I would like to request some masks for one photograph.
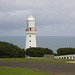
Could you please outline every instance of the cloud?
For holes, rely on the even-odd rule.
[[[51,28],[50,27],[52,27],[52,29],[56,29],[52,32],[56,33],[56,34],[53,35],[62,35],[60,33],[60,31],[63,32],[63,36],[64,35],[71,35],[75,36],[75,30],[74,32],[75,26],[74,28],[75,24],[75,1],[73,0],[0,0],[0,35],[6,35],[6,32],[5,34],[4,31],[8,31],[7,33],[9,33],[8,35],[12,34],[10,33],[9,32],[10,30],[13,34],[15,30],[16,33],[14,34],[19,35],[25,35],[23,30],[25,29],[27,24],[26,21],[28,17],[28,16],[33,15],[36,20],[36,26],[39,30],[38,33],[40,34],[37,35],[41,35],[39,32],[40,30],[44,31],[41,33],[44,35],[48,35],[49,34],[44,33],[46,34],[44,34],[42,33],[45,32],[46,31],[41,28],[44,27],[48,26],[47,30],[48,28],[49,32]],[[66,31],[65,27],[66,29],[68,26],[68,30],[66,33],[62,31],[64,30]],[[57,34],[56,30],[57,31],[58,28],[59,30],[59,34]],[[17,31],[20,32],[22,33],[17,34]],[[4,34],[1,34],[2,31]],[[72,30],[74,31],[70,32]],[[71,33],[69,34],[68,34],[69,32]]]
[[[43,26],[40,28],[39,26],[39,30],[37,34],[38,35],[44,36],[45,33],[45,36],[74,36],[75,32],[75,25],[46,25],[48,26]]]

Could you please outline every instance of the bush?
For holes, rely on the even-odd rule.
[[[53,54],[53,51],[51,49],[45,48],[41,48],[39,47],[33,48],[34,47],[26,49],[26,55],[33,57],[42,57],[46,54]]]
[[[18,47],[18,46],[5,42],[1,42],[0,40],[0,58],[21,58],[25,57],[25,50]]]
[[[57,51],[58,55],[66,55],[71,54],[75,54],[75,48],[59,48]]]

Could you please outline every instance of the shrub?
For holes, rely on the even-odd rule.
[[[53,51],[51,49],[45,48],[36,47],[36,48],[33,47],[31,48],[26,49],[26,55],[33,57],[42,57],[46,54],[53,54]]]
[[[75,48],[59,48],[57,51],[58,55],[66,55],[71,54],[75,54]]]
[[[17,46],[10,43],[5,42],[1,42],[0,40],[0,58],[20,58],[25,57],[25,50],[20,48]]]

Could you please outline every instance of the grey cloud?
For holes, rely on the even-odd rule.
[[[39,30],[39,26],[42,30],[42,26],[53,26],[52,28],[56,27],[56,25],[59,29],[60,28],[59,25],[63,26],[67,26],[68,24],[70,30],[70,25],[74,26],[75,24],[75,1],[73,0],[0,0],[0,28],[1,32],[3,28],[4,31],[4,29],[8,30],[12,30],[12,34],[14,30],[17,31],[15,30],[20,31],[18,30],[22,31],[21,29],[27,28],[26,27],[27,24],[26,21],[28,17],[28,16],[33,15],[36,20],[36,25]],[[55,30],[54,32],[56,32]]]

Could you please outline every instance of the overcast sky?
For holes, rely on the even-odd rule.
[[[27,25],[27,19],[30,15],[34,15],[33,16],[35,19],[36,23],[36,27],[38,31],[37,32],[37,36],[75,36],[75,0],[0,0],[0,36],[23,36],[27,35],[25,33],[25,29]]]

